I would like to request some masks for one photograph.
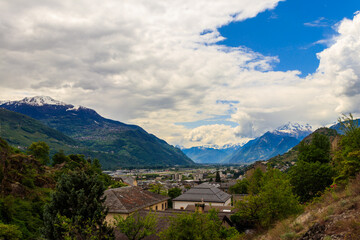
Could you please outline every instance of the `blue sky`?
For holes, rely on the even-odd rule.
[[[351,19],[356,11],[360,10],[360,0],[287,0],[289,1],[279,2],[278,6],[274,9],[260,13],[255,17],[239,22],[234,22],[220,28],[219,33],[227,39],[216,44],[235,47],[240,46],[244,46],[252,50],[268,56],[278,56],[280,62],[274,65],[274,70],[280,71],[295,70],[300,70],[303,76],[316,71],[319,61],[315,55],[327,47],[327,42],[322,42],[322,40],[327,40],[332,38],[336,33],[334,26],[343,19],[347,18]]]

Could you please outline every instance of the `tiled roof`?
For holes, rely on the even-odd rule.
[[[131,186],[135,186],[134,185],[135,178],[134,178],[131,176],[122,176],[121,178],[123,182]]]
[[[110,213],[130,213],[153,205],[170,199],[169,197],[150,192],[142,189],[142,188],[135,186],[131,186],[127,187],[123,187],[119,188],[109,189],[104,192],[104,196],[106,197],[105,204],[108,208]]]
[[[204,201],[205,202],[214,202],[225,203],[228,199],[232,198],[230,197],[232,196],[222,191],[218,188],[207,183],[204,183],[199,185],[192,188],[183,194],[172,200],[175,201],[183,201],[200,202]]]

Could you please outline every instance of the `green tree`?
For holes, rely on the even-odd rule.
[[[107,225],[104,220],[107,213],[105,206],[103,204],[105,199],[102,197],[105,189],[103,182],[99,180],[98,175],[90,175],[83,172],[71,172],[68,174],[63,174],[57,183],[55,192],[52,194],[50,203],[45,206],[44,215],[44,224],[43,233],[47,239],[64,239],[65,236],[75,236],[79,239],[88,239],[92,236],[96,236],[99,239],[107,239],[107,236],[112,236],[112,230]],[[69,233],[69,228],[65,227],[71,225],[78,231]],[[89,228],[92,230],[89,236]]]
[[[221,180],[220,176],[219,171],[216,171],[215,183],[216,182],[221,182]]]
[[[52,158],[52,164],[53,166],[57,164],[60,164],[64,162],[67,162],[71,159],[65,155],[63,150],[60,150],[60,151],[54,154]]]
[[[182,194],[182,190],[180,188],[176,187],[169,189],[168,192],[168,196],[172,199],[177,197],[181,195]]]
[[[233,228],[226,228],[221,225],[221,222],[215,210],[213,210],[206,214],[197,212],[191,213],[183,213],[173,217],[169,219],[170,223],[170,226],[159,234],[160,239],[165,240],[192,240],[213,239],[211,240],[229,239],[238,235],[238,232]]]
[[[335,176],[335,172],[333,168],[329,163],[330,159],[330,142],[328,137],[321,134],[315,133],[310,144],[306,144],[303,140],[299,147],[299,160],[296,165],[291,168],[289,172],[292,186],[294,186],[294,193],[299,196],[302,203],[310,200],[314,197],[319,196],[333,181],[333,177]]]
[[[162,184],[158,183],[154,184],[151,184],[150,187],[149,191],[154,192],[152,193],[162,194],[165,189],[164,188]]]
[[[0,224],[0,239],[11,240],[18,240],[22,239],[23,236],[21,232],[18,227],[19,226],[13,225],[9,225],[1,223]]]
[[[33,142],[29,147],[27,151],[28,154],[33,155],[36,159],[40,160],[42,164],[49,164],[50,160],[49,153],[49,146],[44,142],[41,141],[37,142]]]
[[[300,202],[306,202],[310,200],[315,197],[320,196],[326,187],[330,186],[333,181],[333,177],[335,176],[335,171],[331,165],[327,164],[323,164],[319,162],[309,162],[299,161],[296,165],[291,168],[289,172],[294,193],[300,197]]]
[[[352,114],[349,114],[349,116],[344,115],[343,117],[339,119],[340,124],[343,131],[345,135],[341,137],[340,145],[340,149],[336,153],[333,161],[338,171],[338,175],[335,180],[336,182],[347,181],[350,177],[354,177],[360,170],[360,129],[358,125],[358,120],[354,120]]]
[[[260,225],[263,227],[268,227],[276,221],[283,219],[293,214],[295,214],[301,211],[300,205],[295,195],[293,194],[291,185],[287,176],[279,171],[272,169],[263,175],[260,181],[257,194],[251,194],[235,204],[235,208],[237,211],[231,218],[236,224],[238,229],[241,230],[250,226]]]
[[[150,212],[144,216],[142,216],[137,212],[126,218],[119,217],[115,217],[115,225],[117,229],[128,237],[129,240],[140,240],[146,237],[156,233],[156,229],[157,221],[156,217],[154,213]]]
[[[248,180],[246,179],[242,179],[244,180],[238,180],[237,183],[229,188],[230,193],[235,194],[247,194],[248,192],[249,186],[250,184]]]
[[[168,205],[170,209],[171,207],[172,209],[173,205],[172,199],[173,199],[181,195],[182,194],[182,190],[180,188],[176,187],[172,188],[168,190],[168,195],[171,199],[168,200]]]
[[[254,171],[253,175],[249,178],[249,183],[248,192],[252,194],[258,194],[260,190],[262,182],[262,181],[264,174],[261,170],[260,168],[256,168]]]
[[[302,141],[299,146],[299,153],[298,160],[301,161],[308,162],[312,162],[329,163],[330,159],[330,143],[329,138],[325,135],[317,133],[315,133],[310,144],[305,143],[305,141]]]

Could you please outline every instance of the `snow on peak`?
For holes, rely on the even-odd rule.
[[[53,105],[59,105],[63,106],[68,105],[63,102],[55,100],[52,98],[48,96],[37,96],[33,97],[26,97],[17,103],[24,104],[26,104],[34,106]]]
[[[88,108],[78,105],[79,106],[74,106],[70,107],[67,109],[65,110],[68,111],[78,111],[82,109],[88,109]]]
[[[298,137],[302,138],[309,134],[313,131],[311,126],[309,124],[303,125],[302,125],[298,123],[294,123],[288,122],[288,123],[275,129],[272,133],[280,135],[287,135],[293,137],[300,138]]]

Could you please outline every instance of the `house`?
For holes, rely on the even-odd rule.
[[[204,203],[205,205],[220,206],[231,206],[231,195],[228,194],[222,191],[218,188],[208,183],[203,183],[190,189],[183,194],[173,199],[173,209],[185,209],[189,205],[194,205],[200,203]]]
[[[104,196],[106,199],[104,204],[108,209],[108,213],[106,217],[106,221],[110,223],[114,221],[114,216],[120,216],[125,218],[136,211],[143,210],[148,210],[163,211],[169,207],[167,202],[170,198],[169,197],[147,191],[139,187],[135,186],[128,186],[119,188],[109,189],[104,192]]]

